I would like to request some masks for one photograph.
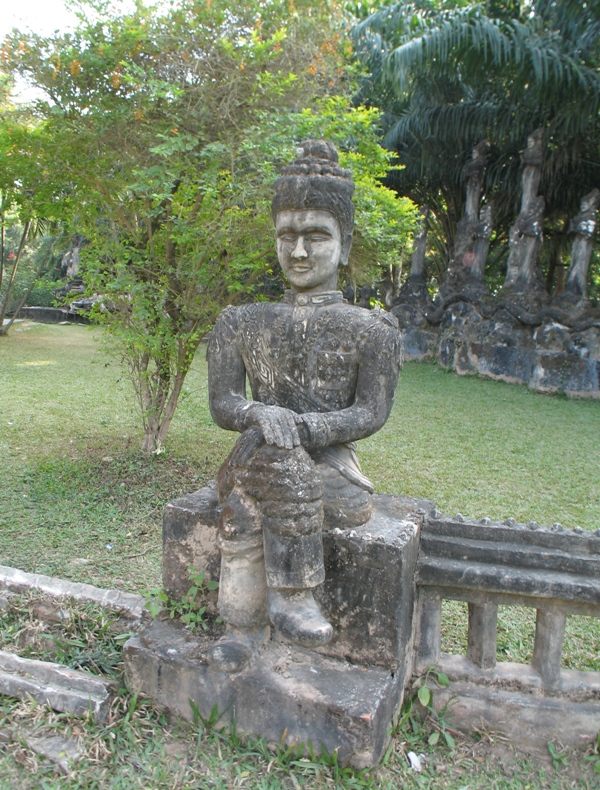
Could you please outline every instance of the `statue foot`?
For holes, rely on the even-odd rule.
[[[281,635],[293,643],[306,647],[315,647],[323,645],[329,642],[333,635],[333,629],[331,625],[322,615],[315,601],[311,590],[285,590],[269,588],[267,592],[267,609],[272,624]]]
[[[228,630],[208,652],[208,662],[215,670],[231,673],[239,672],[249,665],[260,646],[266,642],[270,634],[270,629],[267,627],[260,629],[233,628]]]

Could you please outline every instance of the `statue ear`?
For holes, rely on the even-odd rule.
[[[342,240],[341,251],[340,257],[339,266],[347,266],[350,252],[352,244],[352,234],[350,233]]]

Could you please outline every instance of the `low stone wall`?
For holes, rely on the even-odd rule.
[[[474,374],[511,383],[526,385],[534,390],[547,393],[562,392],[570,396],[600,398],[600,319],[591,314],[589,318],[567,323],[561,311],[547,309],[542,316],[527,315],[517,309],[510,310],[499,305],[489,305],[456,298],[450,305],[434,310],[433,305],[401,304],[391,309],[399,320],[404,334],[405,356],[407,360],[437,359],[439,364],[461,375]]]
[[[89,319],[86,315],[60,308],[48,307],[22,307],[17,316],[22,319],[27,319],[42,323],[89,323]]]

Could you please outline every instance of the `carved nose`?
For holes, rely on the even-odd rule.
[[[292,258],[308,258],[308,253],[304,246],[304,240],[302,236],[300,236],[294,249],[292,252]]]

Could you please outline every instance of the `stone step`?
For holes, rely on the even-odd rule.
[[[236,674],[221,673],[208,665],[206,655],[215,640],[203,633],[190,634],[178,622],[157,620],[125,644],[127,685],[130,692],[142,692],[168,711],[193,721],[194,705],[207,720],[215,707],[221,715],[217,728],[232,723],[234,716],[237,731],[246,734],[259,734],[270,743],[311,744],[317,754],[323,747],[330,753],[337,751],[340,761],[361,768],[378,764],[388,742],[391,721],[401,701],[403,688],[400,676],[380,668],[361,667],[320,655],[312,651],[272,641],[265,646],[253,665]]]
[[[138,621],[146,614],[145,606],[146,600],[143,596],[115,589],[106,589],[83,583],[74,582],[41,574],[28,573],[19,569],[0,565],[0,589],[16,592],[27,592],[36,590],[58,598],[72,598],[79,601],[94,603],[111,610],[119,612],[124,617]]]
[[[111,701],[112,694],[116,689],[116,682],[59,664],[33,659],[24,658],[12,653],[0,651],[0,694],[26,699],[31,697],[40,704],[46,704],[57,711],[83,716],[91,712],[96,720],[102,721],[106,719]]]

